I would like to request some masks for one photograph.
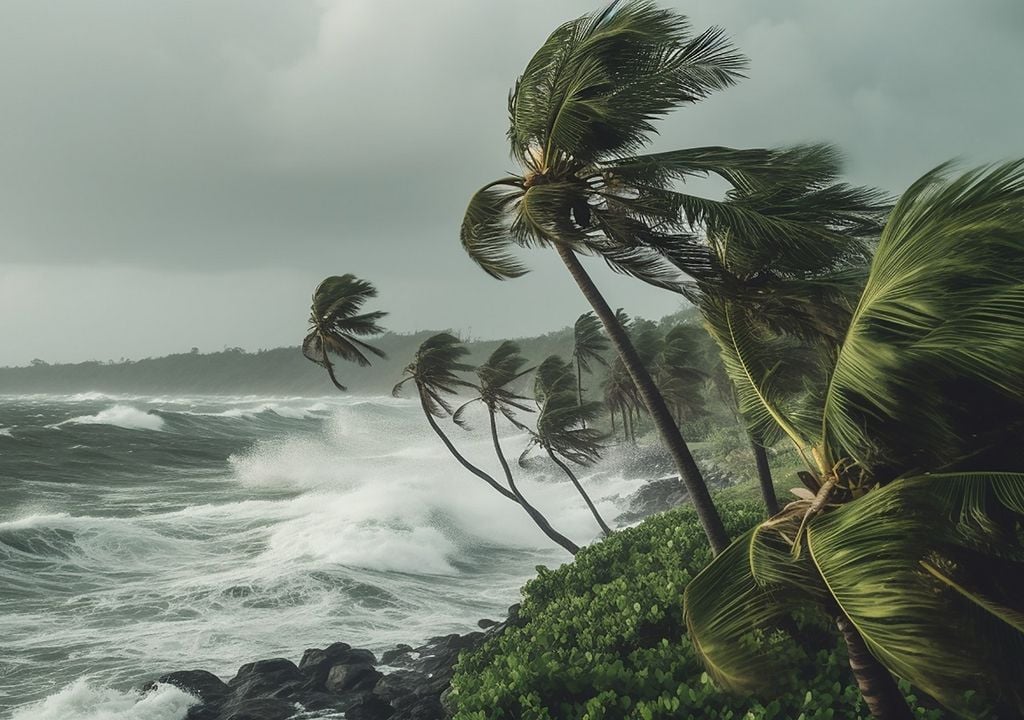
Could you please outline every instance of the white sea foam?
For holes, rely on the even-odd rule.
[[[198,699],[171,685],[159,685],[149,693],[124,692],[102,687],[94,687],[87,678],[79,678],[55,694],[41,701],[24,706],[14,711],[12,720],[180,720],[185,717],[189,707],[197,703]]]
[[[0,429],[0,436],[13,437],[12,432],[13,428],[5,427]]]
[[[158,431],[163,429],[165,422],[161,417],[136,408],[132,406],[118,404],[92,415],[77,416],[56,424],[53,428],[68,424],[95,424],[110,425],[127,429],[150,430]]]

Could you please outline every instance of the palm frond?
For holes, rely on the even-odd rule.
[[[561,391],[573,391],[575,387],[576,377],[570,365],[561,357],[553,354],[544,359],[536,368],[533,391],[537,404],[542,405],[546,397],[553,393]]]
[[[822,433],[830,461],[849,457],[868,468],[889,464],[898,468],[993,467],[991,455],[978,456],[979,450],[1003,451],[999,458],[1003,469],[1021,469],[1016,444],[1024,416],[1024,378],[1015,359],[1024,357],[1024,166],[1024,160],[950,177],[947,165],[928,173],[904,194],[883,231],[862,296],[854,312],[825,395]]]
[[[607,362],[603,354],[609,346],[610,342],[604,333],[602,323],[591,310],[577,317],[573,330],[573,358],[583,372],[592,372],[592,362],[606,367]]]
[[[367,353],[386,358],[385,352],[357,338],[381,333],[385,331],[377,322],[388,314],[382,311],[360,312],[367,300],[376,297],[377,291],[372,284],[351,274],[340,276],[331,276],[322,281],[314,291],[311,305],[310,330],[302,344],[303,356],[325,368],[333,384],[340,390],[346,389],[336,378],[330,357],[331,353],[361,366],[371,365]]]
[[[671,11],[659,9],[647,1],[613,2],[607,9],[561,25],[536,53],[517,82],[509,100],[511,123],[509,134],[514,156],[542,171],[566,160],[581,163],[627,153],[642,147],[654,130],[650,122],[683,103],[695,101],[735,82],[746,63],[720,31],[714,28],[692,38],[685,18]],[[540,161],[530,161],[537,148]]]
[[[509,227],[512,221],[511,210],[523,195],[523,189],[516,187],[514,180],[506,181],[497,181],[486,186],[473,195],[467,208],[461,227],[460,236],[463,247],[471,259],[492,277],[502,280],[518,277],[529,271],[511,252],[509,247],[512,243]]]
[[[459,339],[450,333],[438,333],[428,338],[420,345],[411,362],[404,370],[405,377],[393,387],[393,394],[397,397],[403,385],[410,380],[415,383],[425,410],[435,417],[442,418],[452,414],[452,407],[445,397],[458,394],[458,388],[474,388],[473,384],[461,378],[458,374],[474,370],[473,366],[460,362],[469,352]]]
[[[1017,715],[1024,713],[1024,690],[1019,681],[1024,672],[1024,555],[1000,558],[979,550],[960,533],[949,500],[960,494],[960,507],[972,498],[963,496],[964,489],[974,496],[980,485],[992,491],[994,480],[1003,487],[1024,485],[1024,475],[954,474],[901,479],[837,510],[818,517],[807,528],[807,545],[810,557],[840,607],[855,626],[875,656],[892,671],[959,713],[971,713],[963,698],[968,690],[1003,703]]]

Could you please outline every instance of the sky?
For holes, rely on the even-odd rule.
[[[297,344],[306,330],[310,292],[324,276],[351,272],[376,284],[390,330],[454,329],[471,338],[517,337],[568,326],[587,306],[555,257],[543,249],[523,255],[535,272],[504,284],[488,278],[468,260],[458,242],[458,228],[469,196],[481,185],[513,169],[505,141],[507,91],[536,48],[560,22],[600,7],[598,2],[535,0],[88,0],[64,3],[3,0],[0,11],[0,365],[148,357],[199,347],[203,352],[238,346],[251,350]],[[721,25],[751,61],[747,80],[663,120],[653,149],[710,145],[749,147],[827,140],[843,149],[848,180],[898,193],[920,174],[951,157],[970,165],[1024,156],[1024,3],[1019,0],[734,0],[665,2],[689,16],[696,30]],[[678,298],[588,263],[613,307],[657,318],[680,307]]]

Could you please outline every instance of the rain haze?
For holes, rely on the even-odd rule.
[[[0,365],[153,356],[199,348],[295,346],[304,333],[310,291],[324,275],[351,272],[376,283],[390,330],[453,328],[475,338],[515,337],[563,327],[588,308],[556,260],[541,250],[524,254],[535,272],[506,284],[489,279],[468,260],[457,241],[463,210],[474,189],[512,168],[505,139],[507,91],[531,55],[557,23],[599,7],[597,2],[523,0],[515,3],[469,0],[184,1],[95,0],[60,4],[10,0],[0,5],[0,348]],[[714,145],[749,147],[819,141],[835,142],[847,157],[847,179],[897,193],[921,173],[952,157],[973,164],[1023,156],[1024,3],[1019,0],[779,1],[668,2],[689,15],[696,29],[719,24],[750,59],[748,80],[663,120],[656,148]],[[678,298],[594,266],[597,281],[613,305],[656,318],[680,307]]]

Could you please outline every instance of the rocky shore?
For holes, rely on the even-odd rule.
[[[460,652],[477,647],[484,639],[517,622],[519,605],[512,605],[505,621],[479,620],[480,631],[435,637],[418,647],[401,645],[376,656],[373,652],[338,641],[324,648],[308,648],[297,663],[285,658],[264,659],[241,666],[234,677],[226,681],[205,670],[178,671],[163,675],[146,684],[145,691],[160,683],[173,685],[195,696],[200,701],[189,709],[186,720],[307,720],[345,717],[349,720],[442,720],[447,714],[444,702]],[[616,520],[617,524],[628,524],[683,503],[687,495],[676,477],[666,477],[648,483],[627,500],[626,509]],[[648,472],[664,471],[655,455],[642,464]],[[724,475],[713,484],[726,486],[730,479]]]
[[[350,720],[440,720],[446,716],[444,700],[459,654],[480,644],[486,637],[500,632],[517,618],[518,605],[512,605],[506,621],[480,620],[481,631],[435,637],[418,647],[402,645],[384,652],[379,659],[371,651],[336,642],[325,648],[307,649],[297,664],[286,658],[265,659],[241,666],[234,677],[226,681],[205,670],[192,670],[167,673],[146,684],[145,691],[160,683],[173,685],[195,696],[200,701],[189,709],[186,720],[309,720],[315,718],[346,718]]]

